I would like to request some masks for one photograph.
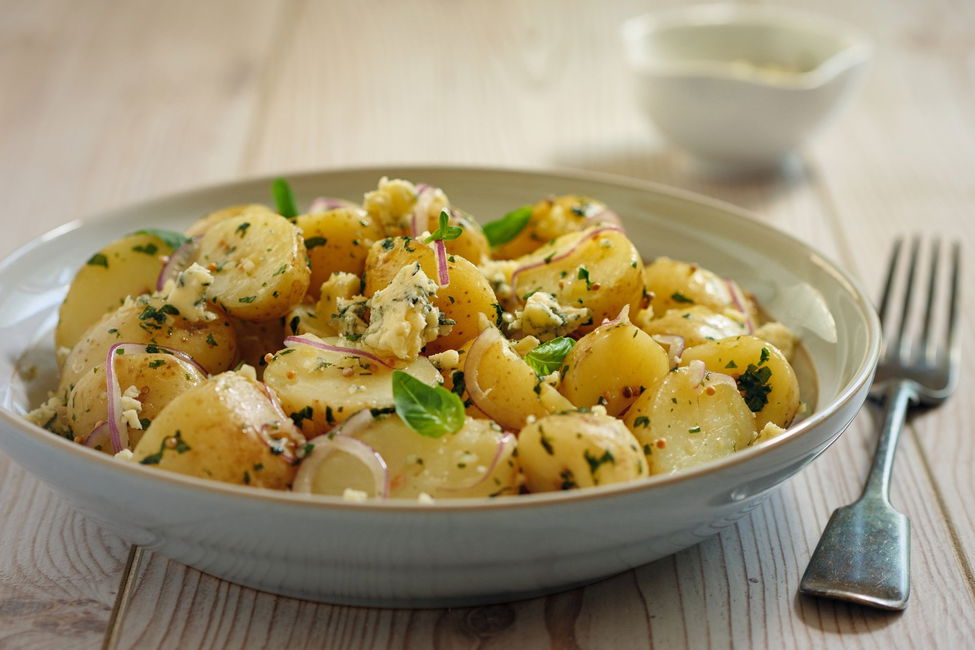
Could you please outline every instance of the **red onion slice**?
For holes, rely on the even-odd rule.
[[[438,283],[441,287],[448,286],[450,281],[448,269],[447,251],[443,240],[438,240],[434,242],[434,249],[437,263]]]
[[[284,339],[285,346],[290,348],[296,345],[306,345],[321,350],[352,355],[368,359],[389,368],[394,368],[394,366],[375,355],[361,349],[330,345],[322,341],[307,338],[306,336],[289,336]]]
[[[651,336],[656,342],[667,347],[669,360],[672,368],[678,366],[685,347],[685,340],[682,336],[676,335],[655,334]]]
[[[693,386],[698,387],[704,382],[707,372],[706,364],[700,360],[692,360],[688,365],[689,374],[688,376]]]
[[[109,427],[107,421],[99,425],[90,432],[83,445],[93,449],[99,448],[106,449],[111,442]]]
[[[156,291],[161,291],[168,280],[175,279],[179,272],[189,266],[192,260],[195,258],[199,241],[203,237],[199,236],[191,239],[184,243],[169,256],[167,257],[164,265],[157,277],[156,286]]]
[[[504,432],[500,438],[494,455],[492,460],[485,472],[468,485],[452,487],[441,486],[436,489],[442,492],[457,492],[471,490],[483,484],[494,472],[503,456],[505,450],[508,445],[515,442],[516,439],[514,435],[508,432]]]
[[[707,372],[704,384],[706,386],[728,385],[738,392],[739,390],[737,383],[734,377],[726,374],[714,372]]]
[[[385,499],[389,494],[389,472],[385,461],[375,449],[363,441],[346,436],[334,436],[329,434],[317,437],[310,441],[313,446],[311,454],[305,457],[301,463],[295,477],[292,488],[294,492],[310,494],[312,491],[313,481],[319,467],[328,457],[332,451],[338,450],[350,454],[362,462],[370,471],[374,480],[374,489],[377,497]]]
[[[433,199],[433,188],[426,184],[419,184],[417,187],[417,196],[411,216],[411,235],[415,240],[427,229],[429,218],[429,207]]]
[[[329,434],[333,436],[345,436],[354,437],[361,431],[374,421],[371,411],[368,409],[363,409],[337,425]]]
[[[517,275],[523,272],[548,265],[554,262],[560,261],[570,256],[584,243],[606,232],[617,232],[624,234],[622,229],[616,226],[602,226],[591,231],[581,238],[567,251],[558,255],[527,264],[516,269],[512,274],[510,284],[514,286]]]
[[[615,325],[625,321],[629,322],[629,315],[630,305],[628,304],[622,307],[618,315],[612,320],[604,318],[599,327],[610,325]]]
[[[345,207],[349,205],[349,203],[343,200],[329,197],[318,197],[313,200],[309,206],[308,211],[309,214],[324,212]]]
[[[128,343],[119,343],[110,347],[107,354],[105,366],[108,407],[108,427],[114,454],[128,447],[128,428],[122,420],[121,398],[121,389],[116,375],[114,362],[119,353],[150,354],[150,350],[170,354],[192,365],[204,375],[208,375],[206,369],[185,352],[171,348],[154,344]]]
[[[749,334],[753,333],[755,328],[749,312],[747,299],[740,287],[735,281],[728,279],[724,279],[733,303],[735,304],[736,309],[742,313],[745,319],[745,323],[746,329]]]

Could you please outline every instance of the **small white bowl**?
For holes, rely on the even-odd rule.
[[[866,38],[849,26],[797,10],[765,6],[703,5],[689,8],[647,13],[624,22],[622,34],[627,60],[634,74],[638,99],[653,123],[668,139],[710,167],[749,169],[774,166],[834,114],[857,84],[873,50]]]

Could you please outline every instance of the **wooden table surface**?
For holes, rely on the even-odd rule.
[[[797,163],[780,174],[735,182],[701,178],[649,128],[631,101],[616,32],[622,19],[663,3],[532,0],[379,2],[284,0],[207,1],[2,0],[0,7],[0,184],[4,230],[2,255],[61,222],[125,203],[207,183],[272,172],[369,164],[448,163],[593,170],[659,181],[724,199],[752,210],[765,223],[801,236],[872,288],[879,288],[888,247],[899,233],[933,232],[960,238],[969,256],[975,251],[975,6],[960,0],[821,0],[815,10],[855,23],[871,35],[878,49],[864,84],[848,111],[804,149]],[[229,584],[151,553],[140,553],[125,582],[129,545],[69,509],[59,497],[0,454],[0,648],[158,647],[649,647],[955,647],[975,639],[975,454],[972,443],[975,319],[963,318],[964,366],[958,394],[945,406],[912,419],[898,454],[892,500],[913,522],[913,593],[906,613],[891,614],[796,596],[797,583],[830,511],[858,495],[877,430],[863,413],[839,442],[740,523],[698,546],[595,585],[541,599],[473,609],[404,611],[331,606],[278,597]]]

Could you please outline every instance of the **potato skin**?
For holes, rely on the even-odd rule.
[[[645,320],[634,319],[638,325],[650,335],[675,335],[683,337],[686,347],[697,345],[712,340],[745,334],[746,326],[740,314],[732,310],[717,312],[702,305],[693,305],[679,309],[670,309],[654,318]]]
[[[751,301],[739,308],[735,303],[727,281],[714,273],[697,265],[675,260],[661,256],[645,267],[644,278],[646,289],[652,296],[651,305],[654,314],[662,316],[670,309],[682,310],[694,305],[703,306],[718,313],[731,309],[743,313],[746,318],[754,321],[758,315]]]
[[[55,344],[59,347],[73,347],[91,326],[106,314],[117,309],[127,296],[136,296],[154,291],[157,278],[163,267],[163,257],[172,253],[172,249],[161,238],[148,234],[131,234],[117,240],[100,251],[78,270],[60,307],[58,324],[55,333]]]
[[[161,410],[179,394],[202,383],[206,378],[191,364],[175,356],[162,353],[147,354],[130,354],[118,355],[115,360],[115,372],[121,392],[132,386],[138,387],[142,409],[139,413],[140,419],[153,420]],[[67,401],[66,419],[74,435],[74,440],[83,444],[94,429],[108,418],[106,377],[104,364],[100,364],[81,377],[69,394]],[[129,448],[135,447],[145,431],[128,427]],[[111,450],[103,449],[107,454]]]
[[[216,224],[229,219],[242,216],[248,216],[254,214],[275,214],[273,210],[262,204],[242,204],[220,209],[201,218],[192,224],[185,232],[186,236],[195,238],[203,235]]]
[[[552,294],[559,304],[571,307],[587,307],[590,311],[591,321],[577,330],[583,333],[593,330],[605,319],[614,319],[627,304],[634,313],[644,296],[640,257],[636,249],[620,230],[603,230],[592,228],[583,231],[568,234],[517,260],[519,264],[512,277],[512,285],[515,295],[522,300],[537,290]]]
[[[212,378],[204,383],[181,394],[160,412],[134,449],[134,459],[139,463],[171,471],[236,484],[285,490],[292,483],[296,470],[295,455],[298,448],[305,443],[304,438],[292,430],[291,423],[284,421],[257,382],[233,372],[226,372]],[[284,449],[284,453],[274,453],[271,444],[278,439],[277,448]]]
[[[799,409],[799,387],[795,372],[781,351],[769,342],[751,335],[745,335],[708,342],[686,349],[682,356],[682,363],[686,364],[694,360],[703,361],[709,371],[727,374],[738,380],[752,366],[759,370],[766,369],[770,373],[766,385],[768,389],[764,406],[755,412],[756,426],[760,431],[768,421],[784,429],[790,426]]]
[[[284,316],[295,305],[301,302],[309,286],[310,272],[304,241],[298,229],[286,219],[273,213],[254,212],[220,221],[207,230],[200,241],[197,261],[214,275],[208,291],[208,300],[233,316],[245,320],[267,320]]]
[[[490,421],[468,418],[459,431],[436,438],[423,436],[413,431],[396,414],[384,414],[354,436],[369,445],[381,455],[389,468],[390,498],[414,498],[424,493],[437,498],[481,497],[518,494],[520,479],[515,437],[499,430]],[[312,491],[317,494],[343,495],[345,488],[358,489],[372,496],[375,491],[372,476],[361,462],[341,452],[333,452],[319,466],[312,480]]]
[[[609,416],[578,412],[545,416],[526,426],[519,435],[518,455],[525,477],[525,485],[530,492],[556,491],[629,481],[649,476],[647,463],[636,439],[620,420]]]
[[[62,368],[59,392],[68,389],[86,372],[105,361],[108,350],[117,343],[154,344],[179,350],[189,355],[210,373],[217,373],[232,367],[236,359],[237,343],[234,327],[221,311],[212,309],[220,317],[211,321],[189,321],[181,315],[171,315],[163,312],[166,301],[158,296],[146,296],[134,301],[129,301],[94,324],[71,351]]]
[[[361,276],[364,271],[366,258],[373,243],[383,238],[383,229],[362,208],[339,208],[320,213],[300,215],[295,222],[301,230],[311,266],[311,271],[308,292],[314,298],[319,298],[321,285],[336,272],[346,272]]]
[[[558,390],[577,406],[586,408],[603,403],[609,415],[617,416],[634,402],[640,394],[660,380],[670,369],[667,352],[647,334],[626,320],[603,325],[582,337],[563,360],[563,377]]]
[[[438,288],[432,303],[448,318],[456,322],[450,332],[435,339],[426,345],[425,352],[431,354],[459,348],[479,334],[481,313],[494,323],[498,314],[497,299],[487,279],[470,261],[457,255],[448,255],[448,265],[449,285]],[[424,273],[432,279],[437,280],[436,256],[429,247],[410,238],[398,237],[377,242],[370,250],[366,265],[365,295],[370,298],[377,290],[387,286],[400,268],[418,261]]]

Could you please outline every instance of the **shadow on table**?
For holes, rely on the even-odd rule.
[[[738,175],[730,174],[718,174],[700,169],[685,155],[672,149],[638,146],[645,143],[613,142],[556,151],[550,159],[554,166],[627,176],[658,182],[732,202],[750,210],[759,211],[765,206],[783,199],[796,190],[815,180],[816,170],[806,157],[800,155],[788,159],[781,167],[763,172]]]

